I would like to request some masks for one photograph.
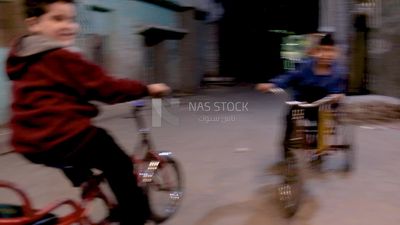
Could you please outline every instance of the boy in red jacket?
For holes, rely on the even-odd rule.
[[[156,96],[168,92],[169,88],[163,84],[152,84],[146,86],[137,81],[125,79],[117,79],[107,75],[100,67],[87,61],[78,53],[73,51],[71,47],[74,42],[78,29],[78,25],[75,21],[76,15],[74,0],[25,0],[26,12],[26,22],[30,34],[19,39],[15,42],[8,57],[6,68],[9,78],[13,81],[12,86],[13,99],[10,125],[13,132],[11,142],[16,152],[23,154],[26,158],[35,163],[44,164],[48,166],[71,165],[75,169],[63,171],[76,187],[81,185],[92,167],[103,171],[118,201],[121,212],[121,224],[144,224],[148,216],[148,208],[145,197],[136,183],[136,179],[132,173],[133,167],[130,159],[106,131],[91,124],[91,118],[98,114],[98,109],[88,101],[95,100],[111,104],[132,100],[149,95]]]

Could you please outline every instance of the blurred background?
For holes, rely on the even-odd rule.
[[[161,122],[163,126],[151,129],[158,148],[172,151],[183,166],[186,192],[182,208],[166,225],[223,225],[312,224],[371,225],[375,224],[400,225],[399,204],[400,200],[399,189],[400,103],[400,0],[246,0],[76,0],[81,31],[76,43],[84,55],[118,77],[138,79],[147,83],[164,82],[173,88],[175,100],[166,104],[165,112],[177,120]],[[281,176],[271,169],[278,159],[282,129],[285,96],[263,95],[254,91],[252,84],[265,81],[296,66],[316,44],[321,33],[333,33],[341,52],[340,63],[348,67],[347,91],[356,127],[354,142],[356,153],[355,169],[351,174],[334,173],[330,168],[335,166],[334,159],[325,172],[311,175],[307,180],[304,204],[292,221],[284,219],[273,196]],[[27,191],[39,209],[62,197],[79,199],[79,191],[72,188],[59,171],[32,164],[16,154],[0,155],[0,179],[14,182]],[[6,126],[8,122],[11,84],[5,74],[4,65],[11,40],[24,32],[22,0],[0,0],[0,125],[0,154],[9,151],[8,140],[10,133]],[[102,113],[93,123],[109,130],[124,149],[130,149],[137,142],[134,123],[130,121],[129,104],[102,107]],[[237,103],[246,107],[239,110],[206,112],[201,107],[191,111],[190,104]],[[146,111],[147,122],[151,121],[151,111]],[[2,199],[10,196],[0,193]]]
[[[251,83],[264,81],[293,67],[296,62],[301,59],[313,42],[313,34],[321,32],[332,32],[341,50],[343,63],[348,66],[349,94],[371,93],[400,97],[400,80],[397,58],[399,54],[400,5],[398,0],[317,0],[299,1],[293,0],[267,1],[209,0],[77,0],[78,11],[81,28],[78,45],[88,57],[118,76],[134,78],[147,82],[166,82],[178,93],[195,93],[205,82],[220,82]],[[2,67],[11,39],[24,32],[22,16],[21,0],[0,0],[0,59]],[[4,122],[7,118],[8,96],[9,84],[1,67],[0,94],[0,121]]]

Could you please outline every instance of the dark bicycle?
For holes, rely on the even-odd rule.
[[[328,96],[311,103],[292,101],[285,102],[291,109],[291,114],[293,129],[289,141],[289,155],[286,159],[283,174],[283,180],[278,189],[278,197],[287,216],[290,217],[296,213],[300,204],[303,191],[303,181],[300,172],[301,169],[299,161],[304,158],[314,168],[320,169],[326,156],[336,152],[341,151],[345,154],[344,171],[351,171],[354,159],[354,153],[352,144],[353,140],[353,131],[351,126],[344,121],[345,115],[341,109],[341,105],[332,98]],[[282,90],[278,89],[273,92],[285,92]],[[300,150],[300,154],[296,154],[296,150]]]

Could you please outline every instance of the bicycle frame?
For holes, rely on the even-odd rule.
[[[148,167],[146,171],[150,172],[150,174],[139,174],[143,176],[138,176],[139,180],[141,178],[146,180],[137,182],[151,182],[153,173],[156,169],[160,167],[162,168],[165,162],[165,157],[170,157],[173,153],[166,151],[156,152],[154,149],[154,145],[151,140],[150,133],[150,129],[145,126],[145,121],[141,112],[145,105],[144,100],[137,100],[132,102],[133,109],[132,110],[132,114],[135,120],[138,130],[140,141],[140,145],[135,152],[131,157],[135,165],[138,165],[143,162],[150,162]],[[137,157],[135,153],[139,153],[140,150],[144,151],[144,155],[141,159]]]
[[[21,208],[23,213],[17,217],[13,218],[0,218],[0,224],[9,225],[21,225],[32,224],[39,221],[44,218],[48,215],[55,210],[65,206],[71,207],[73,211],[72,212],[60,217],[52,217],[56,220],[58,225],[67,225],[75,223],[81,223],[87,219],[86,213],[86,209],[82,205],[75,202],[71,200],[66,200],[60,201],[40,210],[34,210],[30,201],[27,195],[20,189],[13,184],[5,181],[0,181],[0,188],[8,189],[16,193],[17,196],[22,200],[22,204]]]
[[[295,101],[286,101],[286,105],[291,106],[291,121],[293,128],[289,138],[289,147],[290,153],[294,153],[294,147],[300,147],[301,150],[311,150],[311,158],[307,153],[305,159],[311,163],[312,167],[320,169],[323,162],[323,156],[331,150],[342,150],[346,151],[346,160],[344,170],[348,173],[352,168],[353,151],[349,142],[342,141],[339,145],[338,133],[345,134],[338,131],[339,127],[343,128],[343,124],[341,120],[340,107],[332,107],[334,102],[339,104],[334,98],[328,96],[312,103],[308,103]],[[285,161],[285,169],[283,172],[283,180],[277,188],[280,203],[287,217],[292,217],[297,211],[301,203],[303,184],[303,180],[301,174],[302,168],[298,165],[301,165],[296,154],[289,154]],[[306,110],[312,108],[318,110],[317,115],[318,122],[313,128],[312,133],[305,129],[313,126],[306,127],[305,123],[305,119]],[[270,91],[276,93],[287,93],[282,89],[276,88]],[[310,142],[307,135],[316,135]],[[318,145],[311,144],[315,139]],[[300,140],[302,142],[296,142]]]
[[[326,97],[312,103],[308,103],[293,101],[287,101],[286,104],[291,106],[295,106],[295,109],[292,110],[292,118],[295,128],[295,132],[300,132],[303,140],[302,145],[303,149],[313,149],[306,140],[305,128],[304,124],[300,125],[298,123],[299,120],[305,120],[305,110],[310,109],[317,109],[318,111],[317,135],[316,137],[317,145],[315,150],[317,155],[323,154],[329,150],[333,150],[345,147],[340,145],[336,145],[328,143],[328,139],[329,135],[335,135],[335,133],[333,132],[337,118],[336,112],[332,108],[332,104],[337,103],[330,97]]]

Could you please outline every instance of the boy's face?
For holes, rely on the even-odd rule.
[[[331,65],[337,57],[338,53],[338,52],[335,46],[325,45],[319,45],[315,52],[314,56],[317,58],[319,64],[322,65]]]
[[[26,19],[28,26],[28,30],[33,33],[38,33],[53,39],[67,45],[70,45],[74,43],[77,33],[79,29],[79,25],[75,22],[76,14],[75,8],[74,4],[70,3],[60,2],[54,2],[56,3],[49,4],[46,8],[46,13],[38,17],[34,17]]]

